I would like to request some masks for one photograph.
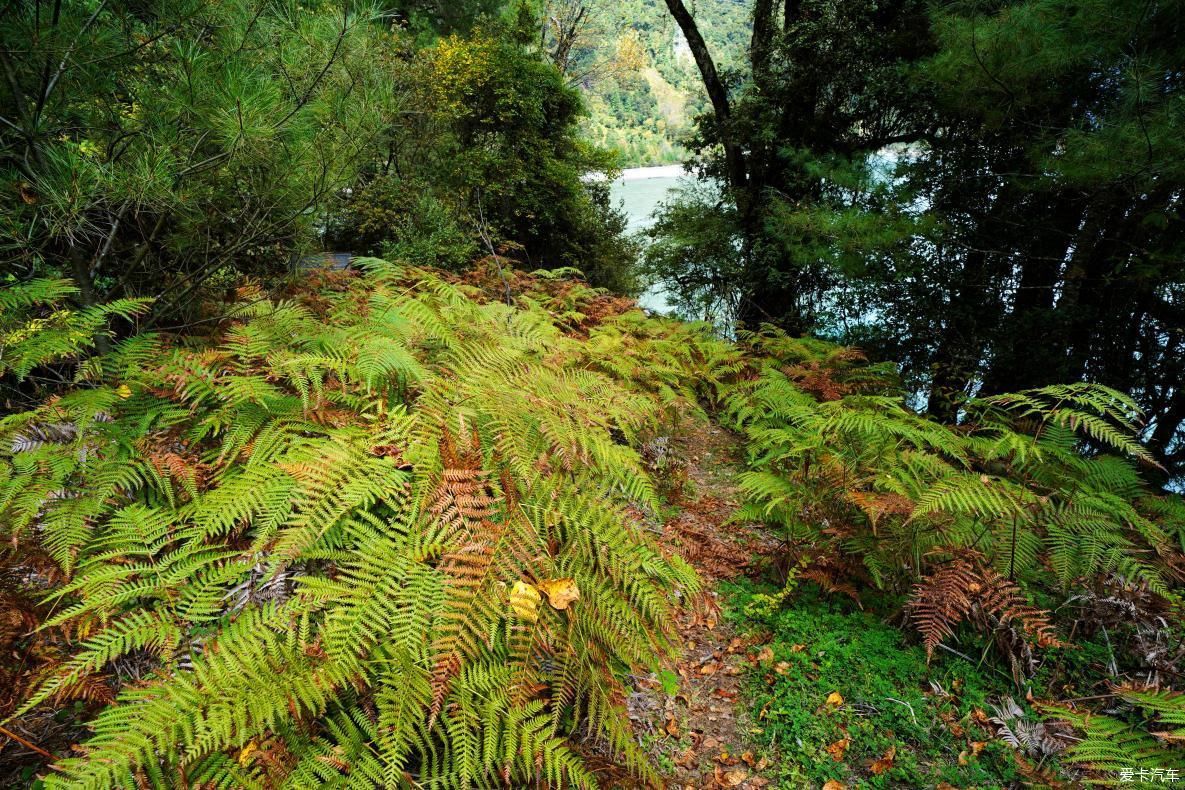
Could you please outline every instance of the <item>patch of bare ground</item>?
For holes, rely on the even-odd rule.
[[[682,609],[676,622],[683,649],[671,677],[637,677],[627,704],[637,737],[662,772],[667,790],[702,790],[706,788],[735,788],[757,790],[771,784],[763,774],[769,766],[750,749],[756,727],[744,705],[741,687],[746,667],[767,659],[758,640],[741,638],[720,616],[717,583],[740,576],[759,574],[778,544],[761,526],[728,521],[739,505],[734,479],[742,469],[740,438],[714,425],[701,425],[676,441],[687,462],[691,490],[674,515],[661,525],[660,543],[668,550],[681,555],[696,568],[704,582],[705,594]],[[607,764],[597,770],[602,786],[612,788],[637,788],[637,780]],[[672,680],[677,680],[678,690],[672,695]]]

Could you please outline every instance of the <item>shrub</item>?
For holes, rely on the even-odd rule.
[[[100,706],[80,756],[60,760],[45,782],[60,787],[190,783],[259,787],[547,784],[591,787],[595,781],[571,747],[571,734],[590,733],[646,780],[654,773],[632,738],[624,708],[623,672],[652,666],[670,651],[672,596],[696,591],[695,575],[680,559],[662,557],[626,507],[656,508],[655,493],[632,443],[675,410],[693,407],[690,375],[657,375],[662,386],[632,383],[609,372],[618,361],[605,358],[633,319],[608,317],[599,341],[584,344],[558,329],[547,294],[523,295],[515,308],[422,270],[368,260],[366,276],[326,272],[320,290],[300,289],[278,302],[249,287],[208,338],[134,337],[81,367],[80,385],[34,410],[0,420],[0,514],[16,541],[46,550],[57,566],[41,628],[67,641],[67,655],[50,663],[22,709],[80,697]],[[96,686],[117,697],[104,706]]]

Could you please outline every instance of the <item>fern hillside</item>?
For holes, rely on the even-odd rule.
[[[0,17],[0,787],[22,788],[787,789],[1163,787],[1185,779],[1185,292],[1182,288],[1182,10],[1173,2],[766,0],[399,0],[385,5],[247,0],[17,0]],[[651,218],[628,217],[609,189],[623,166],[679,161],[687,172]]]

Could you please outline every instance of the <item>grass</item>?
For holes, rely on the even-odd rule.
[[[819,787],[831,779],[849,787],[948,787],[1005,788],[1022,779],[1009,747],[994,736],[992,701],[1018,695],[1010,680],[987,666],[979,667],[961,659],[937,659],[928,666],[922,648],[909,644],[904,633],[848,602],[822,597],[806,586],[773,613],[753,596],[770,591],[747,583],[726,586],[727,614],[741,630],[764,630],[772,635],[763,661],[751,670],[746,689],[759,729],[755,737],[778,768],[773,777],[781,788]]]

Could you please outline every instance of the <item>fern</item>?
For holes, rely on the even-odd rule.
[[[670,323],[657,331],[626,313],[592,325],[584,306],[602,294],[545,291],[513,308],[482,300],[431,272],[365,259],[366,274],[274,303],[253,292],[220,329],[204,339],[134,338],[82,366],[87,387],[0,422],[0,516],[23,540],[41,541],[68,577],[49,594],[57,612],[42,627],[70,629],[80,637],[24,703],[24,711],[109,677],[117,698],[90,722],[93,736],[46,778],[55,787],[207,784],[211,786],[595,786],[570,740],[579,732],[596,736],[645,782],[656,775],[631,734],[624,708],[626,670],[652,667],[672,650],[672,605],[699,585],[691,568],[656,549],[632,512],[657,508],[657,497],[637,449],[646,430],[698,410],[699,366],[723,344]],[[515,584],[539,589],[568,584],[580,597],[561,609],[543,601],[528,619],[511,604]],[[626,355],[665,360],[639,381],[620,365]],[[68,293],[59,283],[23,300],[46,305]],[[128,684],[119,669],[134,660],[145,680]],[[135,308],[116,304],[105,315]]]
[[[1112,711],[1110,715],[1081,711],[1057,705],[1047,705],[1042,709],[1048,719],[1068,722],[1081,731],[1081,738],[1069,748],[1066,758],[1069,762],[1090,770],[1090,784],[1118,786],[1138,781],[1151,781],[1154,776],[1163,777],[1169,770],[1178,775],[1185,770],[1185,755],[1179,747],[1185,732],[1185,696],[1177,692],[1122,685],[1114,691],[1128,709]]]
[[[1056,386],[969,402],[965,425],[941,426],[906,409],[892,376],[854,354],[818,341],[790,338],[770,328],[743,337],[751,369],[724,387],[722,417],[747,437],[750,469],[738,479],[746,500],[737,517],[762,520],[783,530],[795,554],[814,560],[830,557],[887,588],[923,581],[912,604],[922,619],[928,651],[953,632],[954,624],[978,610],[1006,625],[1015,618],[1029,641],[1013,642],[1011,650],[1056,643],[1048,622],[1027,610],[1018,587],[1067,592],[1114,574],[1136,580],[1169,599],[1183,561],[1181,520],[1172,516],[1179,498],[1153,492],[1134,465],[1151,461],[1137,439],[1141,418],[1131,398],[1105,387],[1086,384]],[[969,551],[982,559],[975,571],[948,561]],[[989,603],[982,591],[995,590],[1005,597]],[[1020,587],[1002,586],[1001,577],[1016,581]]]

